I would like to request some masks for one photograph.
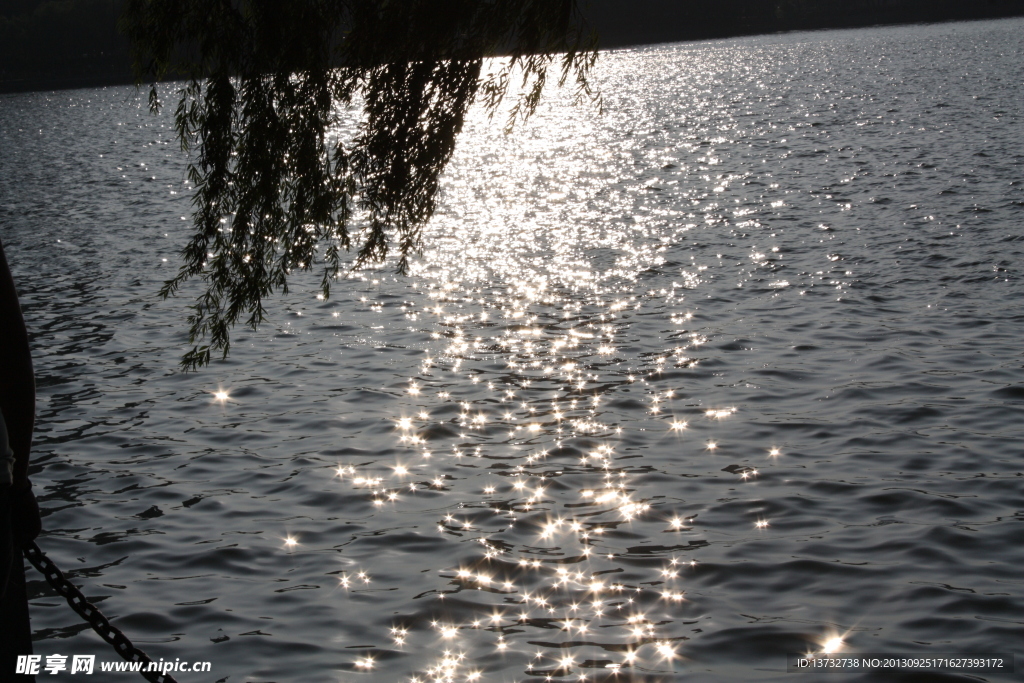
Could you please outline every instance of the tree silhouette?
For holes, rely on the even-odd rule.
[[[355,250],[355,265],[382,260],[397,242],[403,273],[435,206],[440,174],[448,163],[470,104],[480,101],[493,116],[508,91],[519,90],[506,125],[533,113],[551,70],[557,72],[559,85],[573,81],[579,97],[592,96],[587,78],[596,58],[595,40],[585,29],[575,0],[129,0],[121,27],[131,42],[138,82],[151,81],[150,107],[159,108],[157,80],[184,77],[175,114],[176,131],[189,158],[188,175],[195,187],[194,234],[184,251],[182,268],[160,291],[172,296],[184,281],[198,276],[206,283],[189,316],[191,350],[182,358],[182,369],[193,370],[210,362],[211,352],[229,353],[229,331],[242,315],[253,329],[265,318],[264,298],[277,291],[286,291],[289,273],[323,265],[321,292],[325,298],[344,267],[344,251]],[[350,136],[332,135],[360,108],[362,114]],[[505,54],[492,73],[482,73],[487,58]]]

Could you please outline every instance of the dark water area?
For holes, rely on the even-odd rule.
[[[30,326],[40,396],[32,473],[45,515],[41,546],[109,617],[155,659],[211,662],[211,673],[176,673],[178,681],[784,681],[1015,681],[1018,672],[792,674],[785,671],[789,653],[1016,654],[1024,654],[1024,374],[1022,347],[1024,20],[762,36],[612,52],[599,61],[604,115],[554,95],[532,120],[507,137],[481,116],[469,121],[413,274],[397,277],[391,264],[356,274],[318,301],[313,274],[270,303],[271,321],[257,332],[235,330],[232,357],[194,375],[177,372],[193,285],[175,300],[155,296],[189,234],[190,191],[167,115],[152,116],[131,87],[0,96],[0,231]],[[116,655],[29,569],[36,653]]]

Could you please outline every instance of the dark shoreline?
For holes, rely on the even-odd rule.
[[[750,0],[723,0],[714,5],[679,2],[675,0],[590,0],[589,20],[600,36],[600,49],[614,49],[677,42],[686,42],[755,35],[767,35],[810,30],[821,30],[995,19],[1024,16],[1024,0],[989,0],[970,4],[948,0],[855,0],[840,5],[830,0],[785,0],[757,3]],[[107,42],[90,42],[90,36],[76,33],[66,51],[76,52],[71,61],[56,61],[50,52],[47,60],[32,61],[25,45],[44,45],[45,39],[34,40],[32,33],[39,30],[44,20],[31,16],[5,20],[8,32],[19,20],[21,47],[11,44],[6,55],[0,52],[0,94],[37,91],[50,91],[134,84],[126,40],[111,31],[120,7],[116,0],[109,3],[109,16],[99,19],[111,24]]]

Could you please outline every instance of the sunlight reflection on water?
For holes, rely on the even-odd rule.
[[[173,372],[186,301],[155,302],[153,296],[185,234],[188,193],[163,120],[124,114],[124,90],[4,98],[1,216],[37,350],[41,405],[36,455],[48,531],[41,543],[154,655],[213,661],[215,679],[345,681],[673,680],[685,673],[721,680],[783,679],[787,653],[834,647],[899,653],[946,646],[955,631],[962,651],[1011,651],[1016,644],[1021,549],[1010,541],[1019,521],[1020,318],[1000,306],[1018,296],[1019,230],[1020,82],[1019,20],[774,36],[617,52],[600,63],[608,114],[570,108],[559,95],[509,137],[479,117],[468,122],[422,255],[404,280],[381,268],[356,275],[323,302],[302,278],[264,331],[238,334],[232,359],[193,376]],[[38,651],[104,652],[37,580],[33,588]],[[987,76],[952,89],[944,76],[984,63]],[[26,119],[42,121],[51,142],[24,135]],[[65,106],[84,100],[94,118],[76,122]],[[71,155],[59,130],[84,125]],[[947,68],[918,72],[920,50]],[[130,122],[111,130],[110,111]]]

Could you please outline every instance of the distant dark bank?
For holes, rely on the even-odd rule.
[[[585,0],[581,3],[591,26],[598,32],[601,48],[610,48],[798,30],[860,27],[874,25],[997,18],[1024,15],[1024,0],[792,0]],[[125,0],[0,0],[0,92],[65,89],[132,83],[127,42],[115,28]]]

